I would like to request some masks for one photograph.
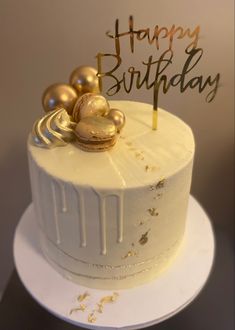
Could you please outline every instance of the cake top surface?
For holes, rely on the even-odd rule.
[[[152,105],[138,102],[128,101],[110,101],[110,106],[121,110],[125,113],[126,119],[126,124],[120,135],[118,143],[111,150],[103,152],[87,152],[80,149],[76,146],[76,142],[69,143],[65,146],[51,149],[46,149],[35,146],[31,143],[29,137],[28,147],[31,155],[38,165],[44,169],[47,173],[64,181],[82,185],[94,186],[101,189],[109,189],[134,188],[140,186],[151,184],[170,177],[192,161],[195,147],[193,134],[189,126],[180,119],[166,111],[159,109],[158,114],[158,129],[154,132],[151,127],[152,111]]]

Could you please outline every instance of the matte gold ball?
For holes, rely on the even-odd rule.
[[[108,114],[110,107],[109,109],[109,104],[105,98],[101,95],[100,94],[86,93],[81,96],[77,101],[74,107],[73,112],[73,119],[75,122],[79,122],[82,118],[93,116],[105,116]]]
[[[118,132],[120,132],[123,127],[124,127],[126,119],[125,120],[125,116],[123,112],[117,109],[110,109],[110,110],[106,117],[107,118],[113,121],[116,127]]]
[[[79,96],[84,95],[82,94],[90,92],[93,93],[98,93],[100,92],[97,74],[97,70],[95,68],[87,66],[80,66],[73,71],[70,77],[70,84],[76,89]]]
[[[72,114],[73,108],[76,102],[78,96],[76,90],[71,86],[67,84],[61,84],[57,83],[48,87],[43,94],[42,99],[43,109],[44,107],[45,112],[48,112],[57,108],[61,106],[62,107],[67,110],[68,114]]]

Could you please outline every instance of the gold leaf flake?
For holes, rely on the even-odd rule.
[[[127,252],[128,253],[121,258],[124,259],[125,259],[129,257],[136,256],[137,256],[137,252],[133,250],[131,250]]]
[[[103,311],[104,305],[102,303],[98,303],[97,306],[98,307],[97,312],[99,313],[103,313]]]
[[[148,234],[150,230],[150,228],[146,233],[142,234],[141,238],[140,238],[139,242],[141,245],[145,245],[148,241]]]
[[[97,317],[96,317],[94,312],[91,312],[88,316],[88,322],[90,323],[94,323],[97,319]]]
[[[113,295],[109,296],[106,296],[100,299],[99,303],[97,305],[98,309],[96,311],[100,313],[103,313],[104,305],[104,304],[108,303],[112,303],[116,301],[118,296],[120,295],[116,292],[114,292]]]
[[[100,304],[104,305],[102,304],[111,303],[112,303],[116,301],[118,296],[120,295],[116,292],[115,292],[110,296],[106,296],[102,298],[101,297]]]
[[[152,208],[154,207],[150,208],[147,210],[151,216],[158,216],[159,213],[157,212],[156,208]]]
[[[154,198],[156,200],[161,198],[162,197],[162,193],[158,193]]]
[[[142,219],[144,220],[140,220],[136,225],[137,226],[142,226],[151,220],[149,219]]]
[[[86,305],[84,304],[80,304],[78,307],[71,309],[69,314],[71,315],[73,312],[84,311],[85,311],[86,307]]]
[[[157,184],[154,185],[150,185],[149,190],[151,191],[159,189],[164,187],[165,183],[165,179],[160,180]]]
[[[156,166],[154,166],[146,165],[145,167],[145,171],[148,172],[156,170]]]
[[[91,295],[87,292],[86,292],[82,294],[77,297],[77,300],[80,302],[84,301],[86,298],[90,296]]]
[[[136,158],[140,160],[144,160],[143,151],[139,151],[135,152],[135,154]]]
[[[127,146],[132,146],[132,142],[128,141],[126,143]]]
[[[160,180],[158,183],[157,183],[155,187],[157,188],[155,189],[163,188],[165,183],[165,179]]]

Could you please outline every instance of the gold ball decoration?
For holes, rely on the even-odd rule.
[[[44,107],[45,112],[48,112],[53,110],[59,107],[62,107],[71,115],[78,96],[76,90],[71,86],[67,84],[63,84],[57,83],[48,87],[43,94],[42,99],[43,109]]]
[[[123,112],[117,109],[110,109],[110,110],[106,117],[107,118],[113,121],[116,127],[118,132],[120,132],[123,127],[124,127],[126,119],[125,120],[125,116]]]
[[[79,122],[82,118],[93,116],[106,116],[110,110],[109,105],[106,99],[101,95],[100,94],[86,93],[81,96],[77,101],[74,107],[73,112],[73,119],[75,122]]]
[[[95,68],[87,66],[80,66],[73,71],[70,77],[70,83],[77,91],[79,97],[85,93],[100,93],[98,79],[97,75],[97,71]]]

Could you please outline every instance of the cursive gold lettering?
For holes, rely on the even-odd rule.
[[[168,39],[168,48],[166,49],[172,50],[173,44],[174,39],[183,39],[187,37],[192,40],[186,49],[196,48],[198,43],[199,36],[200,30],[200,26],[197,26],[192,30],[189,28],[184,29],[183,27],[179,26],[178,27],[173,24],[170,28],[165,27],[161,27],[157,25],[154,28],[152,34],[151,33],[150,28],[145,28],[137,30],[134,29],[134,20],[132,15],[129,18],[128,30],[125,32],[119,32],[119,22],[118,18],[115,22],[115,31],[113,35],[110,31],[105,32],[107,36],[115,40],[115,50],[117,55],[120,55],[121,51],[120,38],[123,37],[129,36],[130,48],[131,52],[134,53],[134,48],[135,38],[139,41],[146,39],[149,45],[152,45],[155,41],[155,45],[158,51],[160,48],[160,39]]]

